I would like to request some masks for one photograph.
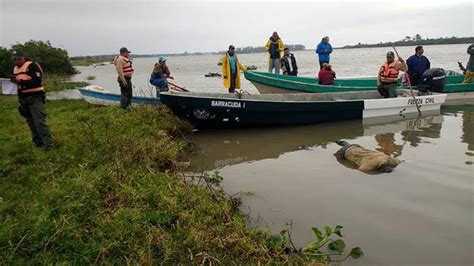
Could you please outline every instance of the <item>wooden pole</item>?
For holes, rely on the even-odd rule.
[[[189,90],[188,90],[183,87],[177,85],[173,83],[171,83],[168,79],[168,84],[169,84],[177,88],[182,91],[187,92],[189,92]]]
[[[417,109],[419,116],[421,116],[421,111],[413,91],[410,79],[408,76],[408,80],[407,78],[409,88]],[[401,58],[398,52],[394,46],[393,47],[393,48],[400,62]],[[405,67],[407,67],[405,63],[404,66]],[[404,70],[407,71],[407,69]]]

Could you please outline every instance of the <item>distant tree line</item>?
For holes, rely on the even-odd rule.
[[[238,47],[236,48],[236,52],[240,54],[257,53],[265,52],[266,51],[264,46],[255,47],[249,46],[245,47]],[[290,49],[290,51],[296,51],[305,50],[305,46],[300,44],[288,44],[284,46]],[[224,53],[227,51],[222,51],[218,53]]]
[[[348,45],[341,47],[342,49],[351,48],[360,48],[381,47],[404,46],[429,45],[444,44],[459,44],[474,43],[474,37],[454,37],[428,38],[423,38],[419,33],[414,36],[405,36],[402,40],[391,42],[380,42],[376,44],[365,44],[359,43],[355,45]]]
[[[21,51],[26,58],[36,61],[40,64],[45,72],[48,73],[63,75],[69,75],[77,73],[76,69],[72,65],[66,50],[59,48],[53,47],[49,41],[37,41],[31,40],[22,44],[19,43],[12,45],[10,49],[4,47],[0,47],[0,77],[10,77],[14,66],[12,55],[13,55],[13,51]]]

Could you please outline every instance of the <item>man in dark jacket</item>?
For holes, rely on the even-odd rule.
[[[53,140],[49,129],[46,123],[46,114],[44,106],[45,102],[45,94],[42,82],[43,71],[39,64],[25,58],[21,51],[15,51],[14,55],[15,61],[15,66],[10,80],[17,85],[17,90],[20,104],[19,108],[19,112],[26,120],[32,134],[32,139],[36,146],[46,149],[56,146]]]
[[[283,75],[297,76],[298,70],[298,69],[295,57],[294,56],[291,52],[290,54],[289,48],[284,48],[284,55],[281,59],[281,67],[283,71]]]
[[[415,54],[409,57],[406,62],[408,67],[408,73],[411,85],[415,85],[413,86],[419,85],[422,81],[422,76],[424,72],[430,68],[430,62],[427,57],[423,56],[424,51],[422,46],[417,46],[415,49]]]

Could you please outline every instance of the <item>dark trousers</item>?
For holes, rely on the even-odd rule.
[[[236,80],[236,75],[238,74],[234,73],[231,73],[231,80],[230,84],[229,93],[233,93],[235,92]]]
[[[46,114],[44,106],[45,100],[44,96],[30,96],[28,97],[19,99],[20,104],[19,109],[20,114],[25,118],[32,134],[32,139],[35,144],[39,147],[44,147],[46,148],[54,146],[54,142],[51,135],[50,131],[46,123]]]
[[[132,86],[131,77],[125,77],[126,83],[127,84],[122,84],[122,83],[119,76],[118,81],[121,92],[121,99],[120,104],[121,108],[126,109],[131,105],[132,95]]]
[[[423,79],[421,75],[414,73],[416,74],[413,74],[409,75],[410,83],[413,86],[417,86],[422,84],[422,81]]]
[[[319,61],[320,66],[320,70],[323,69],[323,64],[325,63],[329,63],[329,61]]]
[[[395,98],[398,96],[396,91],[397,83],[395,82],[391,83],[382,83],[377,87],[379,94],[385,98]]]

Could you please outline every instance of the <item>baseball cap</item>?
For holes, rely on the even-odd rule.
[[[126,47],[122,47],[121,49],[120,47],[120,53],[127,52],[127,53],[131,53],[131,51],[129,51]]]
[[[16,58],[23,57],[24,55],[22,51],[20,50],[13,50],[12,54],[14,58]]]
[[[387,52],[386,56],[389,57],[395,57],[395,56],[394,52],[390,51],[388,52]]]
[[[159,58],[159,62],[163,62],[167,61],[167,58],[164,56],[160,56]]]

